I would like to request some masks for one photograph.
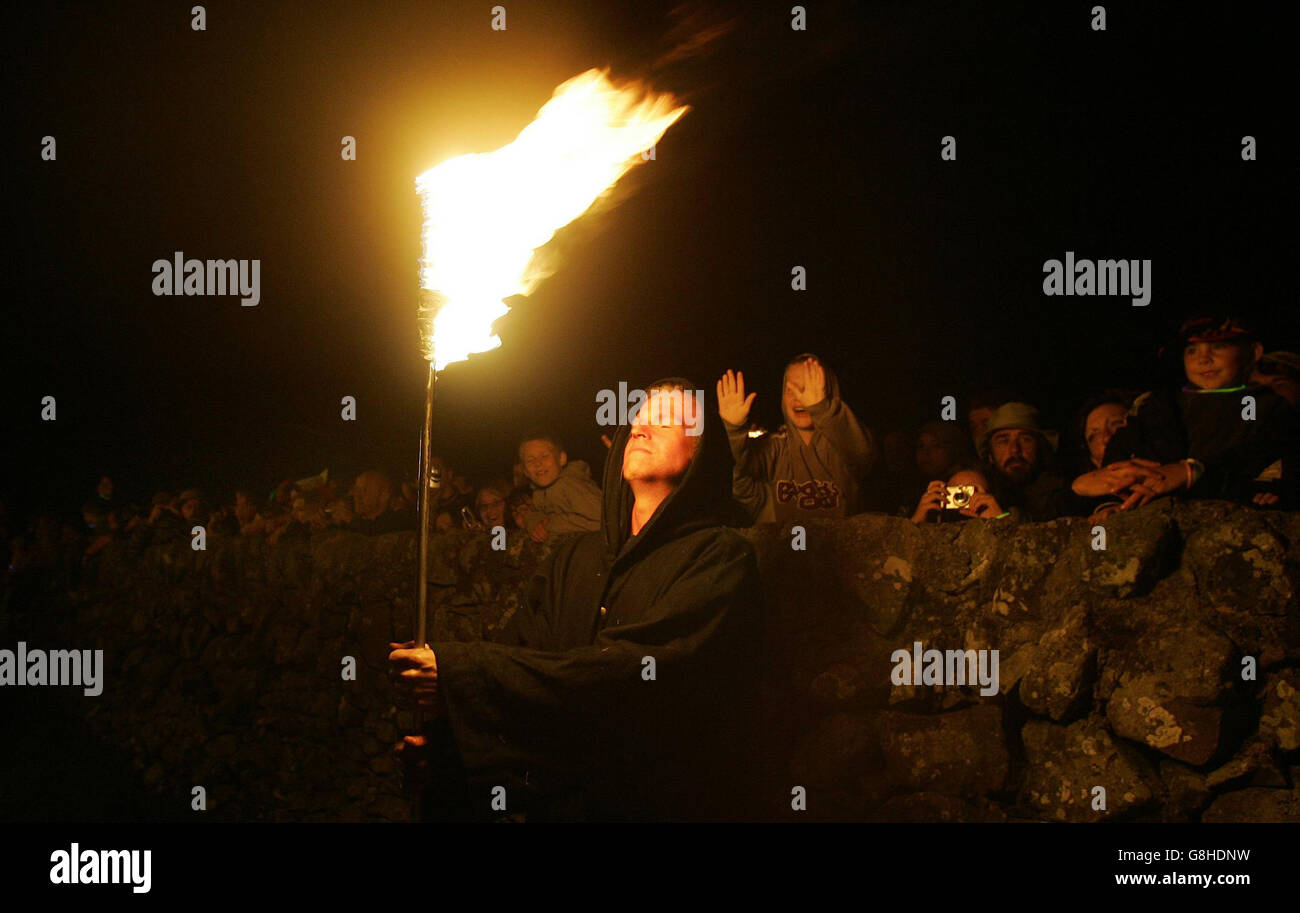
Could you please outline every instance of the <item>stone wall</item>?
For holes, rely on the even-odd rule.
[[[768,526],[746,532],[759,552],[768,603],[760,611],[770,675],[761,684],[774,802],[762,817],[828,820],[1203,820],[1300,820],[1300,516],[1205,503],[1152,506],[1108,521],[1104,551],[1083,519],[1019,525],[982,521],[922,527],[876,514],[807,527],[805,550],[793,549],[790,531]],[[409,720],[395,708],[386,673],[387,643],[409,637],[415,565],[412,533],[369,538],[336,532],[303,544],[269,547],[261,540],[213,539],[201,553],[184,543],[131,555],[126,548],[109,549],[61,638],[64,644],[106,649],[105,693],[81,703],[93,728],[133,756],[147,784],[188,809],[192,785],[205,786],[210,818],[248,820],[406,820],[410,814],[388,750]],[[542,552],[529,540],[494,553],[485,534],[455,532],[434,537],[431,562],[433,639],[481,637],[503,623]],[[894,650],[998,650],[999,692],[985,697],[976,686],[894,685]],[[807,791],[807,811],[788,808],[795,785]],[[356,681],[340,675],[346,655],[356,658]]]

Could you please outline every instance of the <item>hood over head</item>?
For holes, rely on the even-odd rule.
[[[636,537],[631,537],[631,513],[635,498],[622,473],[623,458],[630,434],[630,423],[620,426],[614,436],[605,463],[602,491],[602,525],[607,552],[611,560],[651,548],[646,543],[660,543],[703,528],[741,523],[740,509],[732,497],[733,458],[713,391],[701,388],[686,378],[672,377],[659,380],[643,388],[647,392],[659,387],[681,387],[689,397],[701,392],[701,413],[698,417],[702,427],[696,452],[679,485],[661,504]]]

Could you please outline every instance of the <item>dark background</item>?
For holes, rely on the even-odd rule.
[[[76,507],[106,470],[129,498],[196,484],[224,500],[235,483],[269,490],[278,479],[378,466],[413,475],[425,372],[414,327],[420,216],[414,176],[447,157],[509,143],[562,81],[595,65],[678,94],[693,110],[658,143],[656,159],[626,176],[627,200],[558,234],[561,268],[500,324],[501,349],[450,367],[440,379],[434,448],[469,473],[507,472],[519,431],[550,423],[568,439],[570,454],[600,464],[595,391],[681,373],[710,386],[726,367],[742,368],[759,393],[757,418],[775,428],[781,367],[790,355],[811,349],[838,371],[847,402],[879,433],[937,416],[940,398],[996,384],[1021,390],[1063,428],[1084,396],[1105,386],[1150,384],[1158,346],[1187,313],[1233,309],[1261,323],[1267,349],[1296,347],[1290,192],[1297,174],[1282,130],[1291,117],[1293,14],[1266,4],[1205,12],[1180,4],[1107,4],[1107,32],[1091,31],[1091,3],[809,3],[807,32],[790,30],[790,2],[668,4],[507,0],[508,30],[492,32],[490,4],[454,2],[207,4],[207,31],[191,31],[189,4],[64,4],[9,15],[4,190],[10,225],[0,404],[10,508]],[[1042,263],[1069,250],[1082,258],[1151,258],[1154,293],[1146,309],[1121,298],[1044,297]],[[188,257],[261,259],[262,302],[244,309],[235,297],[154,297],[150,263],[180,250]],[[722,34],[697,52],[675,60],[668,52],[708,28]],[[57,396],[57,422],[40,421],[41,396]],[[1241,161],[1242,135],[1257,137],[1259,161]],[[340,160],[341,136],[357,137],[358,161]],[[957,137],[957,162],[939,160],[943,135]],[[789,289],[794,264],[808,268],[808,291]],[[342,396],[356,396],[358,421],[340,420]],[[44,134],[58,139],[57,162],[39,158]]]

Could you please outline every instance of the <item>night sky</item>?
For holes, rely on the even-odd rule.
[[[807,32],[790,30],[790,3],[506,2],[507,30],[491,31],[491,2],[207,4],[207,31],[191,31],[189,4],[68,4],[9,16],[4,190],[10,227],[0,405],[10,510],[76,507],[106,470],[131,499],[197,484],[223,501],[237,483],[268,491],[278,479],[379,467],[413,476],[425,376],[415,326],[420,211],[413,178],[448,157],[508,144],[561,82],[595,65],[679,95],[692,109],[620,185],[621,204],[570,225],[553,241],[562,266],[500,324],[501,349],[448,368],[439,383],[434,447],[465,472],[508,472],[518,432],[550,424],[569,441],[569,454],[600,464],[595,392],[679,373],[711,386],[726,367],[742,368],[759,393],[756,418],[776,427],[781,366],[795,352],[816,351],[838,372],[847,402],[878,433],[937,417],[940,397],[996,385],[1024,391],[1059,429],[1089,392],[1153,381],[1154,352],[1184,315],[1213,309],[1246,313],[1264,329],[1267,350],[1300,346],[1293,285],[1294,151],[1287,143],[1294,15],[1267,5],[1202,14],[1183,4],[1107,4],[1107,31],[1090,29],[1092,3],[808,3]],[[1152,259],[1152,303],[1134,308],[1127,298],[1044,297],[1042,263],[1070,250],[1080,257]],[[150,264],[179,250],[188,257],[261,259],[261,304],[245,309],[235,297],[154,297]],[[940,161],[942,136],[957,137],[957,162]],[[57,397],[57,422],[40,421],[43,395]],[[356,396],[358,421],[340,420],[342,396]],[[790,290],[792,266],[808,269],[807,292]],[[1242,162],[1241,138],[1257,137],[1258,161]],[[357,161],[340,159],[342,136],[357,137]],[[42,136],[57,138],[57,161],[41,161]],[[689,54],[671,54],[704,33],[716,36]]]

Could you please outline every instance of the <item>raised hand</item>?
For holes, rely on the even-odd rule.
[[[752,392],[746,397],[743,372],[728,370],[717,382],[717,394],[720,416],[727,422],[735,426],[742,426],[747,423],[750,411],[757,394]]]
[[[809,358],[796,370],[795,375],[800,405],[807,408],[821,402],[826,397],[825,371],[818,361]]]

